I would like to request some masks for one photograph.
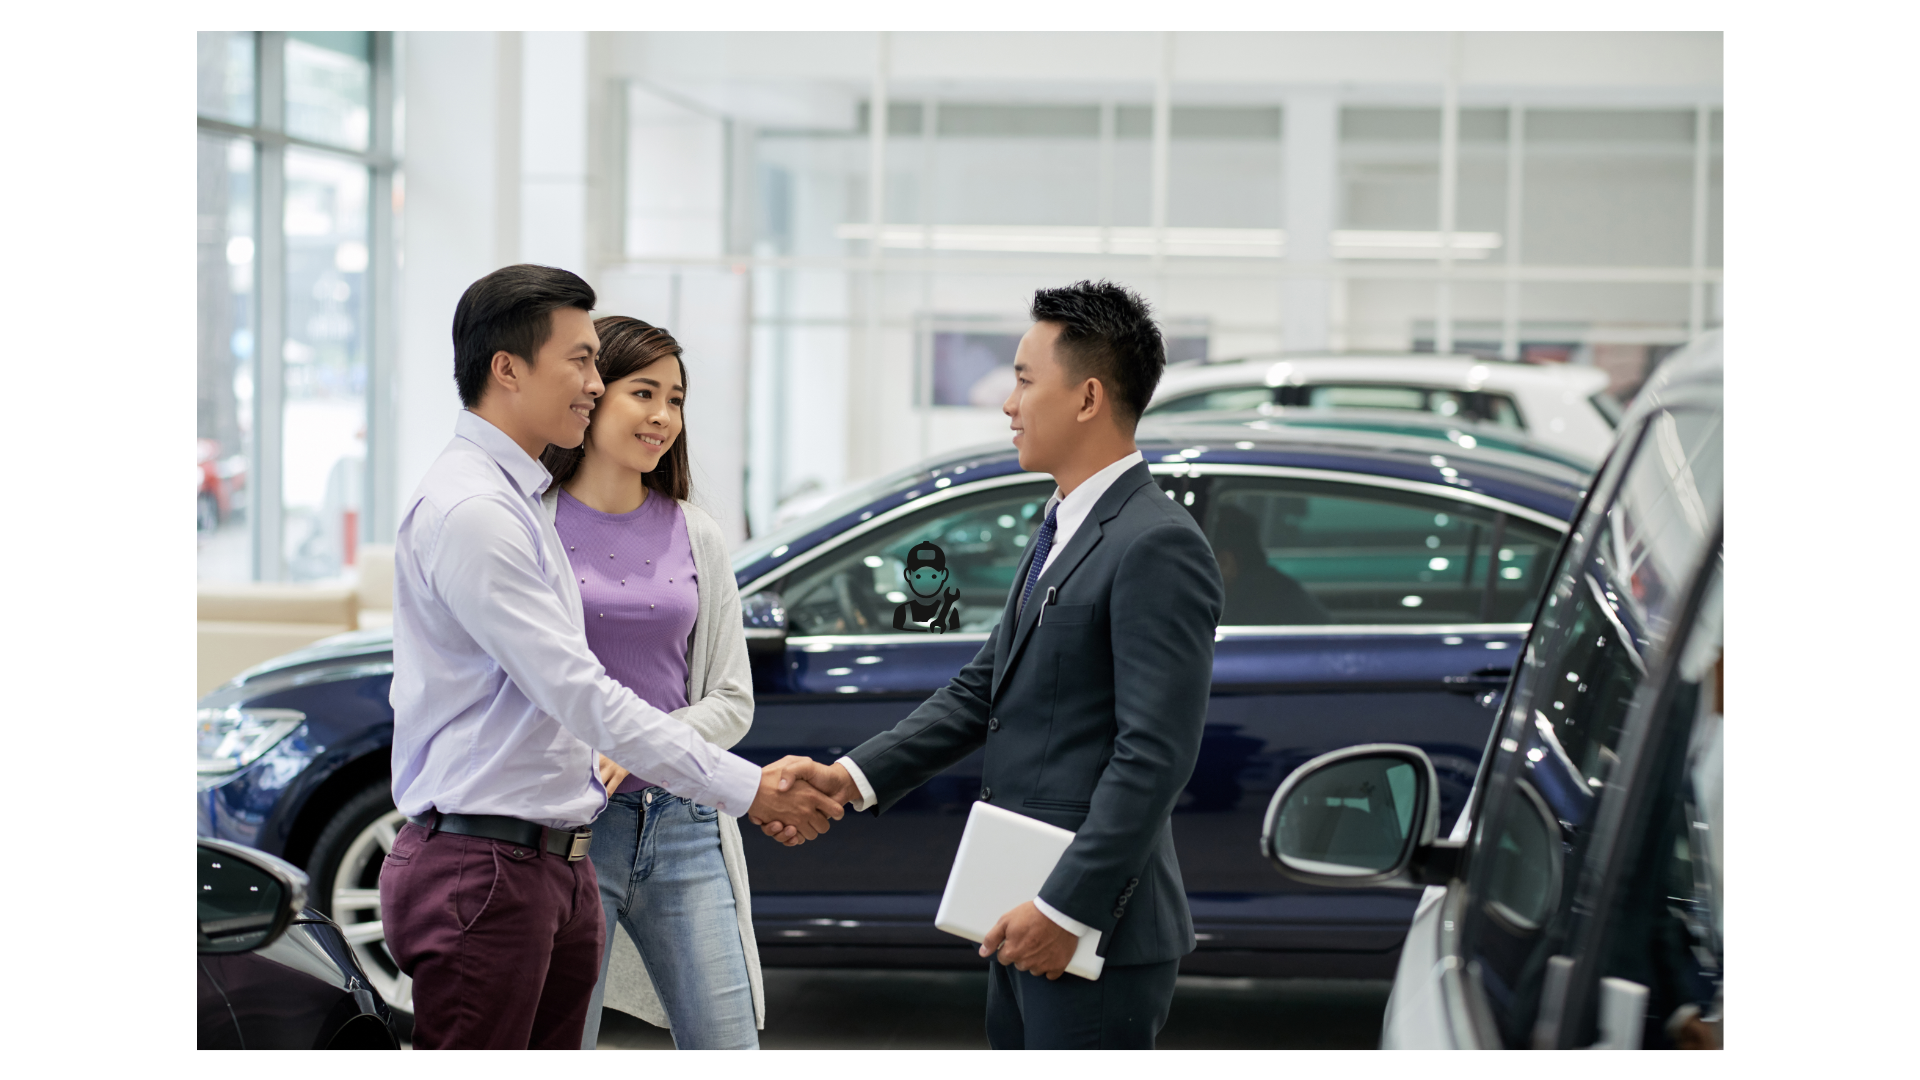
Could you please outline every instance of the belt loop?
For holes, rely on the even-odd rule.
[[[430,839],[433,834],[437,831],[442,816],[437,809],[430,809],[427,815],[429,819],[430,823],[427,830],[427,837]]]

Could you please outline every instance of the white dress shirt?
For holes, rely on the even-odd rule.
[[[580,594],[563,546],[538,504],[552,476],[503,432],[474,413],[463,411],[456,420],[455,437],[428,471],[404,513],[395,541],[392,789],[397,807],[410,817],[428,812],[509,815],[554,828],[576,828],[592,822],[606,806],[607,794],[597,775],[595,750],[673,793],[737,816],[745,814],[758,790],[761,769],[713,745],[607,676],[586,643]]]
[[[1047,513],[1057,511],[1054,537],[1041,571],[1042,577],[1066,547],[1099,500],[1120,476],[1135,465],[1144,462],[1144,455],[1137,450],[1118,459],[1083,481],[1071,494],[1063,498],[1057,486],[1039,518],[1043,523]],[[867,810],[877,802],[873,788],[856,763],[849,757],[842,756],[836,763],[845,766],[860,792],[860,801],[852,805],[857,812]],[[1097,931],[1061,912],[1037,897],[1034,902],[1038,910],[1063,928],[1079,937]]]

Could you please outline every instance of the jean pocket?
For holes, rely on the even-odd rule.
[[[717,819],[719,812],[717,808],[700,804],[687,800],[692,819],[696,822],[709,822]]]
[[[488,907],[498,884],[499,868],[495,846],[487,840],[463,840],[463,847],[452,891],[451,900],[456,921],[463,931],[471,931]]]

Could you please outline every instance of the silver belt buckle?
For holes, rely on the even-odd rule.
[[[587,856],[592,834],[591,828],[572,833],[572,841],[567,858],[569,862],[578,861]]]

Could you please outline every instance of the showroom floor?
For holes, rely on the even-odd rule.
[[[766,978],[768,1023],[760,1038],[766,1049],[987,1049],[984,1034],[985,978],[978,972],[912,972],[829,969],[767,969]],[[1249,1049],[1372,1048],[1378,1045],[1380,1020],[1391,984],[1386,981],[1224,978],[1187,976],[1180,978],[1169,1019],[1158,1041],[1162,1049]],[[622,1014],[609,1011],[603,1021],[599,1049],[672,1049],[668,1032]]]

